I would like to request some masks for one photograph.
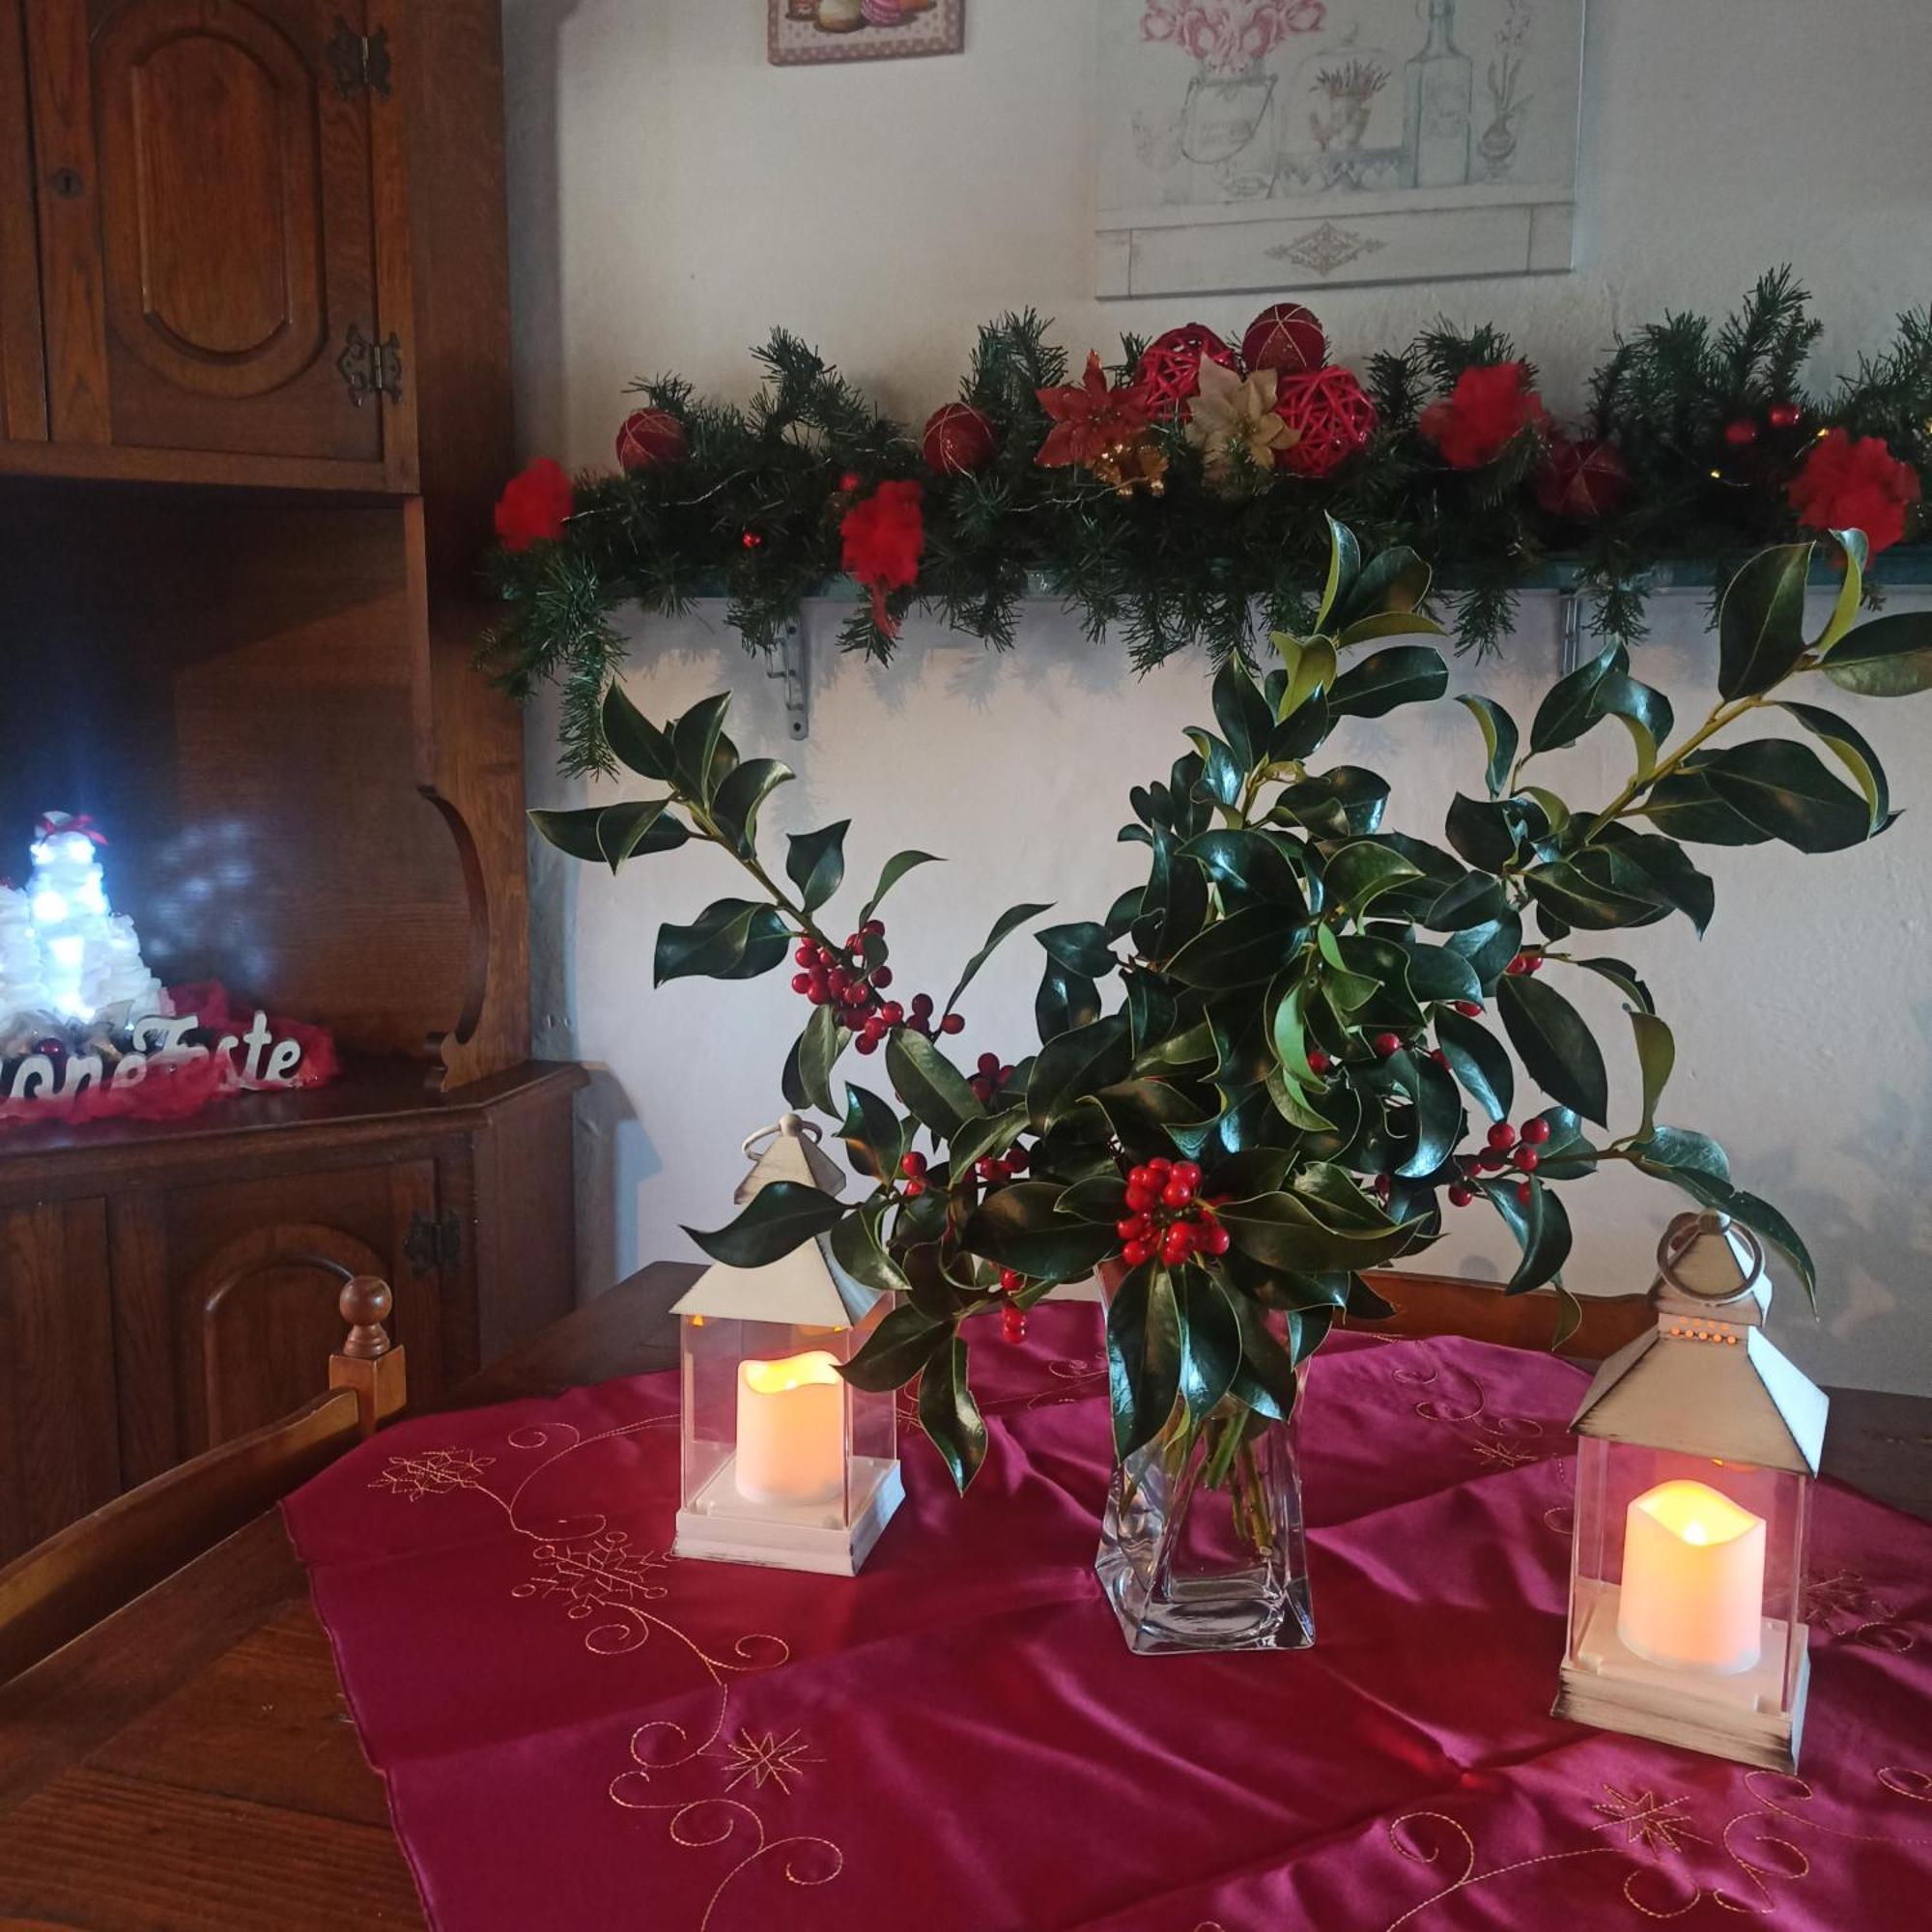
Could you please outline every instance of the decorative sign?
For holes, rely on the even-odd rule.
[[[128,1030],[126,1048],[75,1052],[58,1037],[48,1037],[12,1065],[4,1090],[5,1102],[72,1105],[95,1088],[117,1094],[144,1085],[152,1076],[178,1077],[197,1067],[205,1070],[190,1076],[206,1094],[311,1085],[302,1072],[304,1046],[298,1038],[275,1037],[266,1011],[258,1009],[245,1033],[219,1033],[212,1046],[190,1038],[202,1028],[198,1014],[156,1013],[133,1020]]]
[[[1098,291],[1105,298],[1330,285],[1567,270],[1571,266],[1583,24],[1583,0],[1100,0],[1101,117]]]

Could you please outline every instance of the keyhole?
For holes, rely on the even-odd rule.
[[[55,171],[50,179],[53,191],[61,198],[71,199],[80,197],[85,191],[84,179],[77,170],[63,167]]]

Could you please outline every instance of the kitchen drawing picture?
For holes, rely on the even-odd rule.
[[[1098,294],[1116,297],[1301,287],[1566,270],[1570,267],[1583,43],[1583,0],[1100,0],[1101,136]]]

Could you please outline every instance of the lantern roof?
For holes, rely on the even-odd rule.
[[[837,1329],[853,1326],[870,1313],[882,1296],[847,1271],[832,1251],[829,1236],[819,1235],[763,1266],[748,1268],[714,1262],[672,1307],[675,1314]],[[775,1125],[748,1138],[743,1151],[752,1155],[760,1142],[770,1140],[733,1197],[741,1205],[775,1180],[793,1181],[835,1195],[842,1190],[843,1177],[815,1144],[820,1130],[793,1114],[785,1114]]]
[[[1573,1429],[1583,1435],[1814,1475],[1818,1470],[1829,1400],[1772,1344],[1762,1329],[1771,1293],[1761,1247],[1747,1229],[1709,1209],[1675,1219],[1659,1248],[1660,1273],[1650,1293],[1658,1322],[1603,1364],[1573,1419]]]

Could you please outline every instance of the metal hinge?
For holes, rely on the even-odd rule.
[[[358,408],[373,394],[383,393],[392,404],[401,404],[404,391],[404,364],[399,335],[393,331],[387,341],[379,344],[364,336],[357,325],[352,324],[347,331],[344,348],[335,365],[346,384],[353,405]]]
[[[462,1226],[453,1209],[438,1217],[419,1210],[412,1215],[403,1250],[414,1276],[420,1277],[438,1268],[453,1268],[459,1264],[462,1251]]]
[[[384,99],[390,99],[393,68],[387,28],[379,28],[365,36],[356,33],[339,14],[336,20],[336,31],[325,49],[340,96],[350,99],[359,92],[368,92]]]

